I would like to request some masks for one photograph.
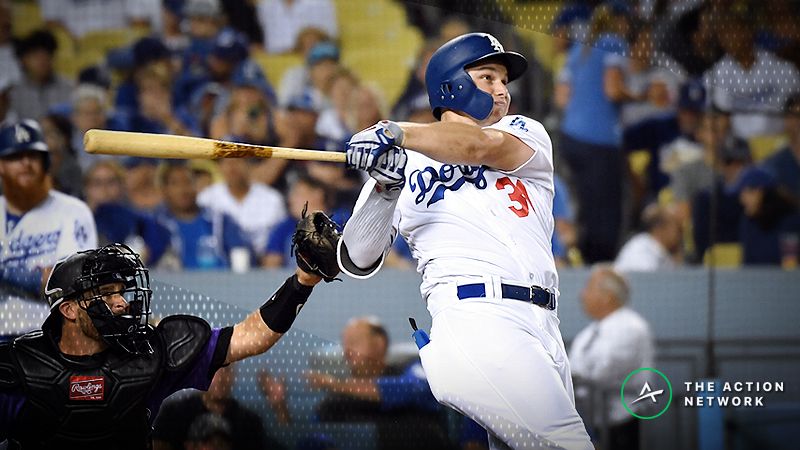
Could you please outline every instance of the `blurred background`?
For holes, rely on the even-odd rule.
[[[304,206],[329,211],[340,224],[347,221],[364,178],[337,164],[270,160],[173,161],[88,155],[83,149],[83,132],[92,128],[199,136],[265,145],[343,151],[349,136],[381,119],[433,122],[424,85],[425,67],[433,51],[447,40],[470,31],[488,32],[530,61],[528,74],[511,85],[512,111],[543,122],[553,141],[557,175],[553,248],[561,274],[560,318],[567,347],[592,319],[583,290],[596,263],[608,263],[627,280],[631,305],[650,325],[655,344],[655,366],[671,379],[676,403],[659,419],[643,422],[636,438],[642,448],[795,448],[787,433],[800,422],[799,298],[800,214],[800,2],[789,0],[633,0],[627,1],[437,0],[0,0],[0,123],[32,118],[41,124],[50,153],[49,180],[52,188],[84,200],[94,215],[100,243],[124,242],[142,254],[154,274],[157,313],[193,312],[222,327],[259,305],[294,263],[290,251],[291,234]],[[386,405],[349,405],[360,413],[323,413],[329,385],[308,373],[348,374],[341,342],[351,318],[369,317],[370,331],[383,329],[389,362],[406,367],[416,356],[406,318],[413,315],[426,328],[431,322],[419,297],[416,264],[401,237],[378,278],[321,286],[292,333],[267,355],[236,368],[229,396],[253,411],[274,448],[432,448],[385,424],[406,424],[408,410],[376,422]],[[785,389],[760,410],[728,408],[704,416],[701,410],[680,407],[683,380],[785,381]],[[183,437],[170,436],[172,448],[242,448],[230,423],[199,415],[197,424],[185,424]],[[453,448],[485,448],[485,437],[453,413],[423,406]],[[601,448],[611,448],[601,432],[618,424],[598,411],[600,399],[582,411]],[[595,400],[620,389],[580,379]]]

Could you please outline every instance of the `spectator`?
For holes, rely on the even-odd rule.
[[[175,70],[172,60],[172,54],[161,39],[154,37],[144,37],[135,42],[130,49],[132,60],[131,75],[117,87],[114,102],[117,111],[132,116],[139,112],[139,94],[138,80],[144,72],[155,73],[168,80],[170,86],[175,76]]]
[[[679,217],[675,213],[674,208],[667,207],[656,204],[652,204],[643,210],[642,217],[643,231],[635,235],[623,245],[614,263],[614,269],[619,272],[655,272],[674,268],[683,261],[681,253],[683,232]]]
[[[42,18],[49,27],[59,27],[68,32],[71,36],[79,38],[93,31],[120,29],[130,26],[144,26],[156,30],[161,27],[160,9],[158,3],[152,1],[130,0],[40,0]]]
[[[206,269],[217,269],[230,267],[230,254],[233,249],[240,248],[250,249],[242,230],[229,215],[198,206],[197,193],[192,176],[192,171],[189,166],[182,164],[163,164],[159,174],[159,183],[163,191],[164,204],[157,209],[155,215],[157,221],[170,232],[170,249],[172,260],[165,260],[166,267],[174,265],[187,270]]]
[[[264,45],[268,53],[284,53],[292,51],[299,35],[304,28],[311,27],[319,28],[332,38],[337,37],[337,23],[335,6],[332,0],[262,0],[257,7],[259,20],[264,32]]]
[[[45,142],[50,152],[51,164],[49,169],[53,182],[53,188],[71,196],[80,197],[82,192],[82,176],[75,152],[72,146],[72,136],[73,130],[72,125],[67,118],[58,115],[48,114],[42,118],[40,122]]]
[[[676,118],[680,135],[659,149],[659,171],[668,177],[680,165],[701,159],[703,154],[703,148],[697,136],[701,125],[706,103],[706,96],[705,89],[699,80],[690,80],[680,86],[679,92]]]
[[[246,36],[247,40],[260,48],[263,47],[263,31],[258,19],[258,15],[256,9],[256,2],[249,0],[227,0],[222,2],[223,11],[228,20],[228,23],[235,29]]]
[[[430,112],[430,107],[425,86],[425,75],[429,61],[434,52],[442,45],[442,42],[435,40],[429,40],[420,50],[405,88],[403,92],[393,107],[390,115],[391,119],[397,121],[428,122],[432,122],[436,120]],[[428,112],[427,116],[418,113],[421,111]]]
[[[0,178],[3,194],[0,198],[0,216],[3,220],[0,232],[0,285],[5,291],[0,302],[0,315],[5,318],[0,323],[0,336],[7,337],[35,329],[47,315],[48,307],[40,301],[40,293],[52,267],[58,260],[78,251],[95,247],[97,243],[95,224],[89,209],[82,201],[51,189],[47,173],[50,162],[50,156],[39,124],[31,120],[25,120],[0,127]]]
[[[173,107],[170,94],[171,84],[168,74],[158,70],[154,65],[145,70],[137,72],[136,76],[137,98],[138,110],[133,116],[128,126],[131,131],[162,134],[193,135],[199,134],[201,130],[192,128],[191,122],[194,120],[186,114],[181,114]]]
[[[150,158],[129,157],[124,160],[124,166],[126,170],[125,181],[125,190],[127,193],[130,206],[139,211],[144,212],[152,212],[162,201],[162,193],[157,184],[157,170],[158,160]]]
[[[287,267],[293,264],[292,251],[292,236],[298,222],[306,211],[328,211],[326,187],[316,180],[307,176],[300,176],[292,185],[286,198],[287,208],[289,215],[281,222],[275,226],[270,234],[261,263],[263,267],[271,268],[280,267]]]
[[[609,448],[617,450],[639,449],[639,420],[630,415],[619,400],[619,389],[628,373],[642,367],[652,367],[654,361],[655,345],[650,326],[645,319],[628,306],[630,293],[626,280],[609,266],[599,265],[592,270],[590,277],[580,295],[583,309],[592,322],[576,335],[569,352],[572,374],[576,381],[576,402],[586,402],[590,396],[608,394],[600,397],[605,399],[586,420],[596,428],[595,436],[602,442],[607,440]],[[608,419],[608,423],[602,424],[604,414]]]
[[[0,74],[0,126],[17,121],[17,115],[11,108],[10,94],[12,87],[11,80],[7,74]]]
[[[253,144],[274,146],[279,144],[274,122],[272,105],[264,92],[256,85],[241,83],[231,88],[229,99],[223,111],[212,119],[210,127],[210,137],[217,139],[222,139]]]
[[[709,188],[714,180],[714,167],[722,167],[721,162],[726,159],[733,161],[750,160],[749,148],[744,155],[742,144],[737,147],[733,146],[734,139],[731,135],[729,115],[716,111],[712,111],[703,117],[696,135],[699,143],[702,147],[702,158],[687,157],[685,163],[678,165],[671,174],[671,178],[669,187],[672,194],[672,199],[677,205],[679,215],[684,222],[688,221],[691,216],[692,202],[696,194],[705,189]]]
[[[714,105],[732,114],[732,127],[734,135],[741,138],[748,138],[759,135],[776,134],[781,131],[781,122],[776,114],[785,103],[790,94],[800,90],[800,72],[788,62],[767,51],[755,48],[754,39],[754,26],[751,19],[743,14],[726,11],[721,13],[715,29],[726,55],[705,74],[705,83],[712,90],[710,96]]]
[[[361,175],[358,171],[346,169],[343,164],[318,161],[309,161],[305,167],[309,176],[320,181],[328,187],[330,206],[334,212],[332,219],[341,224],[345,223],[349,218],[363,182]]]
[[[136,251],[149,264],[157,264],[169,244],[169,231],[158,223],[149,215],[139,212],[128,206],[124,186],[125,172],[119,164],[112,160],[102,160],[97,162],[88,169],[84,181],[85,200],[92,211],[97,225],[98,239],[101,245],[113,243],[124,243]]]
[[[0,0],[0,67],[4,68],[4,74],[0,77],[0,81],[5,80],[10,85],[19,81],[22,76],[19,65],[16,59],[12,43],[12,14],[10,0]],[[2,120],[2,115],[0,115],[0,120]]]
[[[360,90],[359,81],[355,75],[347,69],[341,67],[331,78],[325,92],[330,101],[330,106],[321,112],[315,128],[316,133],[322,139],[325,151],[341,151],[346,147],[346,143],[355,131],[361,128],[354,128],[353,117],[355,113],[353,103]]]
[[[692,234],[694,242],[694,254],[690,256],[692,261],[698,262],[703,259],[706,251],[714,243],[723,243],[736,242],[738,238],[738,229],[732,225],[740,223],[742,211],[737,195],[733,188],[742,173],[752,162],[750,150],[746,141],[733,138],[721,144],[715,170],[708,185],[698,190],[691,200],[691,212]],[[716,215],[712,214],[712,194],[716,199]],[[710,240],[713,226],[714,242]]]
[[[743,247],[743,262],[747,265],[778,265],[784,262],[782,245],[794,246],[794,256],[787,250],[786,258],[794,258],[793,264],[796,265],[798,239],[800,239],[800,216],[797,199],[778,187],[775,179],[767,172],[760,168],[753,167],[744,171],[734,188],[743,207],[743,215],[740,227],[740,241]],[[792,263],[786,260],[787,266]]]
[[[785,105],[784,114],[784,131],[788,139],[787,145],[762,162],[762,167],[773,176],[778,184],[791,192],[796,198],[800,198],[800,92],[789,97]]]
[[[23,72],[21,80],[11,89],[11,105],[13,109],[21,118],[38,119],[45,115],[52,106],[69,101],[73,85],[54,71],[54,55],[57,48],[57,43],[51,32],[44,30],[39,30],[32,33],[20,41],[16,48],[18,57],[21,63]]]
[[[305,93],[309,96],[318,112],[321,112],[330,106],[330,88],[334,77],[343,70],[339,63],[339,50],[332,42],[320,42],[312,47],[306,58],[306,63],[309,72],[310,90]]]
[[[553,214],[555,223],[552,238],[551,237],[554,257],[558,266],[563,267],[568,266],[570,262],[569,252],[575,248],[576,241],[575,218],[569,192],[568,187],[558,175],[554,175],[554,185],[555,193],[553,201]]]
[[[444,449],[449,448],[438,405],[431,392],[419,362],[415,361],[404,367],[389,366],[386,361],[389,341],[387,332],[377,319],[369,317],[352,318],[342,331],[342,344],[344,355],[350,374],[344,378],[317,372],[310,372],[306,375],[312,387],[324,390],[328,394],[319,406],[317,414],[322,421],[368,421],[376,423],[378,431],[377,449],[382,450],[392,449],[431,448]]]
[[[184,449],[184,442],[189,441],[195,444],[202,442],[207,443],[217,432],[230,440],[230,450],[282,449],[284,447],[266,435],[261,418],[254,412],[241,405],[231,394],[235,380],[235,366],[231,365],[218,369],[207,392],[194,391],[182,397],[169,399],[165,401],[154,423],[153,440],[153,450],[177,450]],[[190,447],[198,448],[221,449],[213,447]]]
[[[176,107],[181,107],[187,104],[194,91],[208,80],[208,69],[206,61],[208,55],[213,49],[215,37],[219,35],[223,28],[224,18],[221,13],[221,8],[218,0],[186,0],[183,7],[183,12],[187,33],[189,37],[189,44],[182,54],[181,59],[181,70],[174,86],[174,103]]]
[[[587,263],[611,259],[616,253],[622,216],[622,169],[619,103],[634,99],[623,83],[628,62],[624,54],[628,50],[624,37],[629,29],[627,8],[617,3],[606,3],[594,9],[589,42],[571,48],[565,68],[560,75],[556,95],[557,105],[565,110],[562,128],[561,151],[569,168],[578,203],[579,247]]]
[[[286,107],[291,100],[308,94],[308,90],[312,88],[309,70],[310,65],[309,60],[310,52],[317,44],[325,42],[330,42],[330,38],[325,31],[315,27],[306,27],[298,34],[294,49],[295,53],[302,55],[304,63],[287,69],[284,73],[279,84],[278,97],[278,104],[282,107]],[[338,52],[335,59],[338,60]]]
[[[674,23],[674,27],[660,35],[659,47],[677,61],[689,77],[700,77],[722,57],[722,52],[714,28],[714,21],[718,13],[710,2],[694,8],[680,15]]]
[[[92,128],[118,130],[128,128],[122,118],[109,111],[107,93],[104,89],[91,85],[81,85],[72,93],[72,103],[71,120],[74,126],[71,144],[75,150],[80,167],[85,170],[95,161],[109,158],[109,156],[103,155],[90,154],[84,151],[83,142],[83,137],[86,131]]]
[[[272,229],[286,217],[286,213],[283,198],[277,190],[264,184],[250,181],[251,162],[243,159],[229,158],[220,160],[220,167],[224,181],[216,183],[198,194],[198,204],[217,213],[229,214],[244,232],[249,248],[256,250],[256,259],[261,257]]]
[[[173,55],[178,55],[184,52],[189,46],[189,36],[183,32],[181,25],[183,17],[184,0],[164,0],[162,3],[162,20],[163,24],[159,34],[162,41]]]

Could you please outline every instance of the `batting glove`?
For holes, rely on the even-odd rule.
[[[371,127],[357,133],[351,138],[347,145],[346,155],[347,159],[347,167],[362,170],[370,171],[374,169],[377,163],[378,158],[390,150],[396,145],[401,147],[403,140],[403,132],[399,125],[394,122],[384,120]]]
[[[377,157],[375,167],[368,171],[369,175],[378,182],[376,188],[385,199],[392,200],[398,198],[405,184],[405,178],[404,171],[407,161],[407,155],[404,149],[398,146],[393,146],[390,150]]]

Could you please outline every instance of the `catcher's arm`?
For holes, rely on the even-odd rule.
[[[298,266],[293,276],[288,278],[278,290],[263,305],[234,327],[225,363],[229,363],[267,351],[288,331],[300,310],[310,296],[314,286],[323,280],[332,281],[338,273],[335,253],[340,236],[336,224],[323,213],[318,211],[306,216],[305,209],[292,238]]]
[[[399,215],[395,214],[397,198],[386,198],[379,189],[376,180],[370,179],[365,184],[355,205],[353,214],[345,226],[344,231],[337,250],[337,257],[340,270],[349,276],[359,279],[367,279],[376,273],[383,265],[386,254],[390,248],[397,234],[397,229],[395,225],[399,220]]]

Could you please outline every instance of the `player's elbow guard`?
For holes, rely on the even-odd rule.
[[[351,277],[358,279],[367,279],[371,277],[381,269],[385,259],[385,251],[375,262],[361,261],[354,261],[354,259],[349,253],[344,239],[340,239],[337,248],[337,260],[341,272]]]

